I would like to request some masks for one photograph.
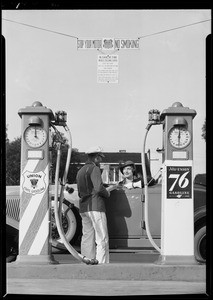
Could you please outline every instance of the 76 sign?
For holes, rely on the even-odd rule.
[[[191,198],[192,196],[192,167],[190,166],[182,167],[184,166],[167,166],[167,198],[173,199],[182,198]]]

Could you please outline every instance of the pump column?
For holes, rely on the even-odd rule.
[[[36,101],[30,106],[19,110],[18,114],[22,119],[22,131],[21,154],[20,199],[20,212],[19,235],[19,254],[15,263],[29,263],[48,264],[57,263],[54,259],[51,253],[51,216],[49,196],[49,169],[50,165],[49,158],[49,128],[50,120],[54,120],[54,116],[51,110],[43,106],[40,102]]]
[[[193,132],[192,119],[196,116],[196,111],[183,106],[180,102],[176,102],[170,107],[162,112],[161,119],[163,122],[163,160],[162,183],[162,196],[161,219],[161,254],[157,263],[164,264],[196,264],[194,253],[194,202],[193,179]]]

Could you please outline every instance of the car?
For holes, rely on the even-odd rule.
[[[120,189],[114,190],[111,194],[110,198],[105,201],[106,205],[106,212],[109,235],[109,246],[112,251],[131,251],[134,249],[146,249],[152,251],[154,249],[147,236],[144,212],[145,203],[144,200],[144,193],[143,189],[138,188],[133,190]],[[196,260],[201,263],[206,263],[206,193],[205,174],[198,174],[194,180],[194,251]],[[18,250],[19,209],[20,199],[19,194],[20,186],[6,186],[6,224],[7,262],[15,260]],[[70,244],[74,246],[79,246],[81,238],[82,230],[81,218],[79,212],[79,199],[76,184],[71,184],[71,193],[65,190],[62,208],[63,215],[62,222],[65,235]],[[149,217],[149,226],[150,232],[155,243],[160,247],[161,237],[161,183],[156,181],[153,185],[148,187],[149,199],[148,205]],[[52,205],[51,209],[52,223],[51,241],[53,253],[67,251],[61,240],[58,234],[54,216],[53,204],[54,198],[54,186],[50,186],[50,197]]]

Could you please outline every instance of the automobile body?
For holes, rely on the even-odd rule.
[[[130,250],[133,249],[148,249],[154,250],[147,236],[144,212],[144,206],[145,206],[143,189],[138,188],[132,190],[122,189],[114,190],[111,194],[110,198],[105,201],[106,205],[106,211],[109,235],[109,239],[110,249]],[[200,178],[200,174],[194,179],[194,241],[195,257],[200,263],[205,263],[206,259],[206,188],[205,183]],[[64,197],[62,209],[63,213],[62,223],[67,240],[73,245],[80,243],[81,235],[81,218],[79,212],[79,201],[77,189],[77,184],[72,184],[72,193],[64,192]],[[20,198],[19,194],[20,186],[8,186],[6,190],[6,218],[7,256],[13,251],[17,254],[18,248],[19,209]],[[156,183],[148,188],[149,198],[148,206],[149,216],[149,226],[152,237],[156,244],[160,247],[161,231],[161,183]],[[60,241],[55,223],[53,208],[52,206],[52,247],[53,251],[62,251],[66,250],[64,245]],[[53,203],[54,197],[54,186],[50,186],[50,198]]]

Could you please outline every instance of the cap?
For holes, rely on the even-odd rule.
[[[94,147],[90,147],[86,152],[86,154],[89,154],[87,155],[92,154],[98,154],[102,157],[105,157],[103,153],[101,152],[103,151],[101,147],[97,146],[92,146]]]
[[[120,170],[123,175],[123,169],[128,166],[132,166],[135,172],[135,166],[134,162],[129,160],[130,161],[127,161],[120,166]]]

